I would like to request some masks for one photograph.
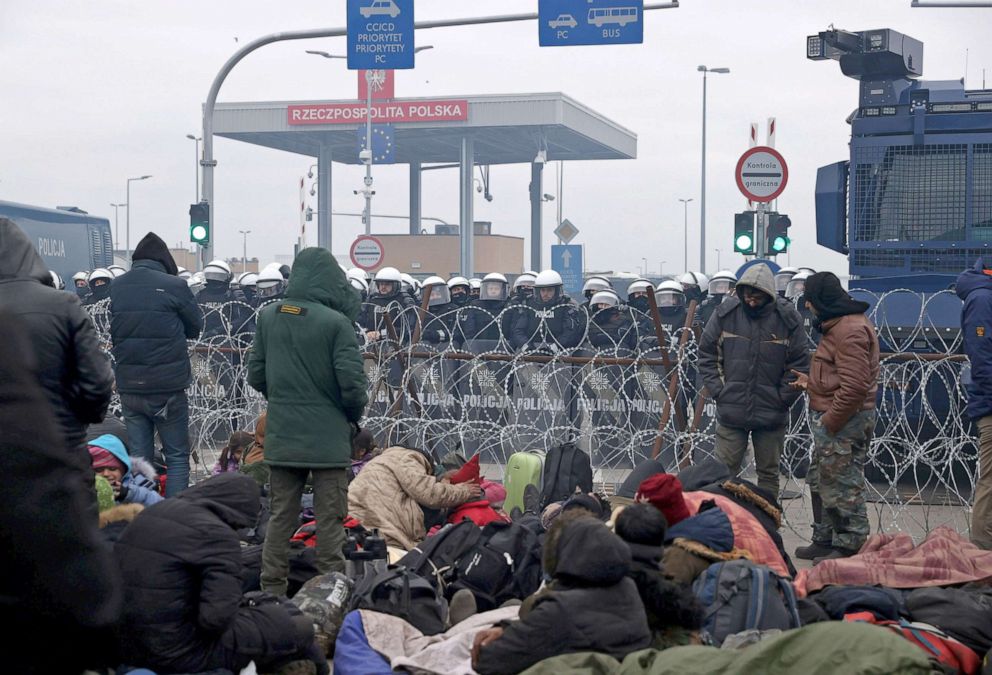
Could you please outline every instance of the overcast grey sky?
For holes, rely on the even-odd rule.
[[[720,247],[722,267],[737,267],[743,259],[732,254],[732,214],[745,206],[733,180],[734,164],[746,146],[749,123],[778,120],[778,147],[790,164],[790,182],[778,205],[794,220],[792,262],[846,274],[846,259],[816,246],[813,199],[816,168],[846,158],[849,129],[843,120],[857,105],[857,82],[842,76],[836,63],[805,60],[805,37],[833,25],[850,30],[891,27],[925,42],[924,78],[953,79],[963,77],[969,48],[968,86],[979,89],[984,67],[992,83],[992,9],[911,9],[911,0],[684,0],[682,8],[646,13],[644,45],[600,47],[539,48],[536,22],[419,31],[416,41],[436,48],[419,56],[416,70],[397,73],[397,97],[440,96],[561,91],[639,134],[637,160],[566,164],[563,214],[580,228],[588,268],[638,270],[645,255],[651,272],[683,270],[683,210],[678,198],[690,198],[689,264],[694,269],[698,258],[701,80],[695,66],[730,67],[732,74],[709,76],[707,271],[715,271]],[[71,204],[114,220],[110,202],[124,202],[126,178],[151,173],[154,179],[132,185],[132,244],[151,229],[173,244],[188,238],[188,206],[194,199],[194,144],[184,135],[199,132],[201,104],[219,67],[243,42],[273,32],[345,25],[345,0],[297,0],[291,3],[256,0],[89,0],[0,0],[0,199],[45,206]],[[249,229],[248,254],[268,262],[276,253],[290,254],[298,223],[298,182],[311,162],[299,156],[216,139],[217,255],[241,255],[240,229]],[[306,48],[344,53],[345,41],[341,38],[277,44],[255,52],[238,65],[221,90],[220,101],[338,99],[356,96],[355,76],[343,63],[304,54]],[[529,236],[528,166],[492,168],[493,202],[475,201],[476,220],[492,220],[496,233]],[[417,20],[536,11],[538,0],[417,0]],[[455,172],[425,174],[423,215],[458,222],[458,198]],[[406,214],[408,201],[406,166],[377,166],[375,212]],[[362,201],[351,192],[361,186],[362,168],[335,165],[334,210],[361,211]],[[336,218],[333,235],[333,252],[343,254],[362,227],[358,219]],[[546,205],[545,261],[556,211],[554,203]],[[376,231],[402,232],[405,221],[378,221]],[[550,164],[544,191],[556,193]],[[315,244],[316,221],[307,234]]]

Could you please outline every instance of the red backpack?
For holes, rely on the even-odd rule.
[[[941,665],[967,675],[978,675],[981,667],[981,658],[971,649],[934,626],[925,623],[911,622],[901,619],[897,621],[889,620],[878,620],[870,611],[845,615],[844,620],[854,622],[866,622],[888,628],[925,650],[931,657]]]

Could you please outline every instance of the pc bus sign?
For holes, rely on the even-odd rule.
[[[365,235],[357,237],[350,249],[350,257],[355,266],[364,270],[371,270],[376,268],[383,262],[384,254],[384,248],[382,242],[375,237]]]
[[[736,182],[741,193],[752,202],[766,203],[777,199],[785,189],[788,181],[788,167],[782,155],[773,148],[764,146],[759,146],[750,149],[742,155],[737,164],[735,172]]]

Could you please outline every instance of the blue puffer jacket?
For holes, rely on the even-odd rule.
[[[136,503],[146,507],[150,506],[164,499],[156,490],[155,476],[153,467],[146,461],[140,458],[130,457],[123,443],[117,436],[110,434],[104,434],[89,442],[90,446],[100,447],[114,455],[127,468],[121,482],[122,489],[120,495],[117,499],[118,503]]]
[[[666,536],[666,545],[672,542],[677,538],[683,538],[698,542],[715,551],[722,553],[731,551],[734,546],[734,535],[732,525],[727,515],[718,506],[701,512],[680,522],[668,529]]]
[[[967,385],[968,399],[967,414],[975,420],[992,414],[992,277],[984,273],[985,265],[980,258],[972,269],[964,271],[958,278],[956,284],[956,292],[963,302],[961,323],[964,340],[964,349],[971,363],[971,382]]]
[[[185,281],[176,276],[176,266],[165,243],[150,232],[136,247],[131,270],[114,281],[111,290],[111,333],[115,363],[117,388],[120,393],[141,395],[173,393],[185,390],[192,378],[186,339],[198,338],[203,326],[203,317]]]

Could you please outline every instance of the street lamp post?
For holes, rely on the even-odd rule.
[[[145,180],[151,178],[151,175],[144,175],[139,177],[135,177],[127,179],[126,186],[126,257],[129,261],[131,257],[130,236],[130,206],[131,202],[130,197],[130,186],[131,182]]]
[[[679,202],[683,203],[684,207],[684,272],[689,272],[688,261],[688,237],[687,214],[688,203],[694,200],[692,198],[684,199],[680,198]],[[701,267],[700,271],[703,271]]]
[[[705,235],[706,201],[706,135],[707,73],[728,74],[731,70],[725,67],[708,69],[704,64],[697,67],[697,71],[703,73],[703,94],[702,117],[702,152],[701,185],[700,216],[700,272],[705,270]]]
[[[663,275],[663,265],[668,261],[660,261],[659,269],[659,273],[662,277]]]
[[[195,193],[196,197],[195,202],[199,203],[200,200],[199,195],[199,169],[200,155],[199,144],[203,137],[197,137],[192,134],[186,134],[187,139],[194,140],[195,144]]]
[[[247,235],[251,233],[251,230],[244,231],[240,230],[239,231],[243,236],[243,268],[242,272],[246,274],[247,260],[246,248],[247,246]]]
[[[376,71],[367,69],[365,73],[366,83],[366,130],[364,147],[360,154],[360,161],[366,165],[366,174],[364,180],[364,188],[356,193],[364,194],[365,204],[364,216],[365,232],[366,236],[371,234],[373,184],[372,167],[374,159],[373,153],[372,130],[373,84]],[[330,59],[347,59],[347,57],[316,50],[304,50],[309,54],[317,55]],[[433,49],[433,45],[425,45],[414,49],[414,54],[427,50]]]
[[[646,257],[642,257],[643,265],[643,276],[646,277],[648,272],[647,271],[647,261]]]
[[[717,255],[717,270],[719,271],[721,268],[720,261],[720,257],[721,249],[717,248],[713,249],[716,251]]]
[[[116,203],[111,203],[110,205],[115,208],[115,226],[114,247],[115,251],[119,246],[119,207],[126,206],[126,203],[114,204]]]

